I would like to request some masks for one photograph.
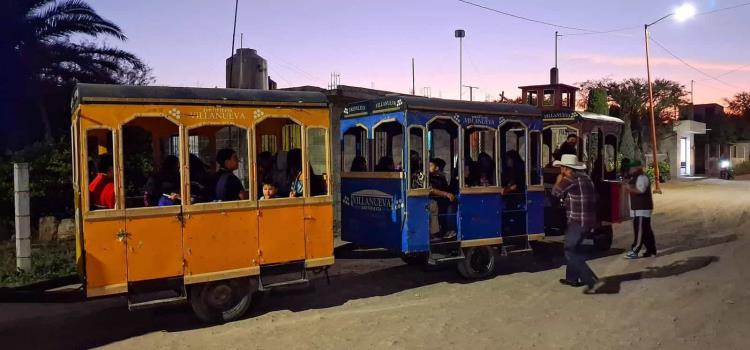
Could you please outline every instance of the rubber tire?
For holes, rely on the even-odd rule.
[[[193,310],[197,317],[201,320],[208,323],[219,323],[232,321],[241,318],[247,311],[252,301],[252,295],[256,288],[253,280],[244,278],[238,279],[224,280],[192,285],[190,292],[190,303]],[[204,297],[204,293],[222,284],[227,285],[232,291],[234,302],[228,307],[223,310],[215,308],[207,303]]]
[[[401,258],[403,262],[410,266],[423,266],[427,264],[429,256],[427,253],[414,253],[410,254],[406,253],[402,253]]]
[[[477,247],[473,247],[464,249],[465,259],[459,262],[457,266],[459,274],[466,279],[475,280],[484,279],[494,274],[496,258],[494,249],[490,246],[481,246]],[[487,261],[481,264],[481,269],[477,266],[478,261],[473,261],[475,257],[482,258],[478,254],[483,254]]]
[[[601,228],[597,230],[593,236],[593,244],[595,248],[599,251],[607,251],[611,249],[613,242],[613,230],[611,226],[607,226]]]

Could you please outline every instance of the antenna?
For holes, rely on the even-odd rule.
[[[463,85],[463,87],[465,87],[469,88],[470,94],[470,101],[473,101],[473,90],[478,88],[477,86]]]
[[[558,68],[558,42],[562,36],[562,34],[561,36],[557,30],[555,33],[555,62],[554,67],[557,68]]]
[[[233,30],[232,41],[230,57],[230,72],[229,87],[231,88],[233,85],[233,66],[235,41],[236,29],[237,18],[238,4],[239,0],[236,0],[235,4],[234,19]]]
[[[415,62],[413,57],[412,60],[412,95],[415,95]]]

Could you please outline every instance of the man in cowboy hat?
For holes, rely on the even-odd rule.
[[[561,160],[553,162],[553,166],[561,168],[561,172],[552,190],[554,196],[564,199],[567,215],[567,227],[565,233],[564,251],[567,262],[566,275],[565,279],[560,279],[560,283],[575,287],[588,286],[588,290],[593,289],[598,279],[594,273],[586,263],[586,259],[581,250],[583,240],[591,230],[598,226],[596,201],[597,197],[595,187],[589,176],[585,173],[586,165],[578,161],[577,155],[566,154],[561,156]]]
[[[633,160],[628,164],[630,168],[630,180],[625,187],[630,195],[631,217],[633,217],[634,231],[634,240],[630,250],[625,257],[629,259],[637,259],[644,244],[646,249],[644,253],[643,257],[651,257],[657,254],[654,234],[651,225],[651,219],[653,207],[653,202],[650,184],[650,179],[644,174],[642,163],[637,160]]]

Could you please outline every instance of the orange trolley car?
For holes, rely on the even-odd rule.
[[[87,297],[126,294],[131,309],[166,303],[189,302],[198,316],[207,322],[238,318],[246,311],[253,293],[283,285],[307,282],[309,270],[324,269],[333,264],[332,205],[330,149],[330,113],[325,96],[320,93],[218,89],[93,85],[79,84],[73,97],[72,138],[77,230],[77,258]],[[218,200],[216,190],[227,181],[216,161],[217,151],[229,149],[233,155],[232,181],[242,185],[238,197]],[[278,193],[276,198],[262,199],[262,179],[275,183]],[[100,202],[102,191],[112,191],[109,204]]]

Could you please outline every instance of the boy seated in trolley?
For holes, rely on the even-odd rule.
[[[277,198],[278,187],[273,180],[269,179],[266,179],[262,181],[262,195],[259,200],[267,200]]]
[[[456,198],[450,191],[448,182],[443,174],[443,170],[446,164],[445,161],[439,158],[431,158],[429,164],[429,170],[430,196],[434,198],[429,203],[430,215],[430,231],[431,241],[446,239],[452,239],[456,237],[455,223],[453,213],[453,204]]]

